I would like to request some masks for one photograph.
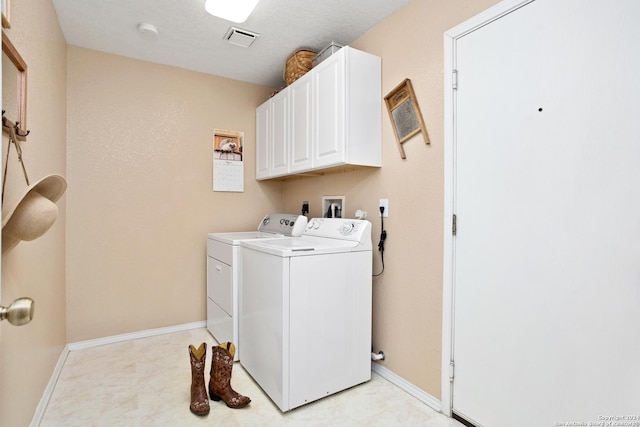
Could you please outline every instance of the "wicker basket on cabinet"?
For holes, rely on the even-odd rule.
[[[316,52],[306,49],[298,49],[287,59],[283,75],[283,77],[287,85],[289,85],[307,73],[312,67],[312,59],[316,56]]]

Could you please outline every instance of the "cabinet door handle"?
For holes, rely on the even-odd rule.
[[[221,267],[220,265],[216,265],[215,267],[217,271],[221,273],[222,268]]]

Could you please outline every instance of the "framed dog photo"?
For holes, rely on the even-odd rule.
[[[406,159],[406,155],[402,144],[418,133],[422,132],[425,143],[430,144],[428,135],[410,79],[407,78],[397,86],[390,92],[384,98],[402,159]]]

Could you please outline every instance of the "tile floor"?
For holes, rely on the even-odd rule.
[[[71,351],[65,363],[41,423],[40,427],[101,426],[135,427],[152,426],[223,426],[227,427],[334,426],[382,426],[461,427],[461,424],[437,412],[374,373],[371,381],[283,414],[238,363],[234,365],[232,385],[235,390],[252,398],[251,405],[242,409],[230,409],[222,402],[212,402],[209,416],[197,417],[189,412],[190,369],[188,351],[188,344],[207,343],[207,382],[210,358],[209,346],[217,344],[205,329],[201,328],[136,340]]]

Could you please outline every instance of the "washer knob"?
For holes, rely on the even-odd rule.
[[[342,225],[341,230],[342,234],[346,235],[351,233],[354,229],[355,228],[355,224],[353,223],[346,223]]]

